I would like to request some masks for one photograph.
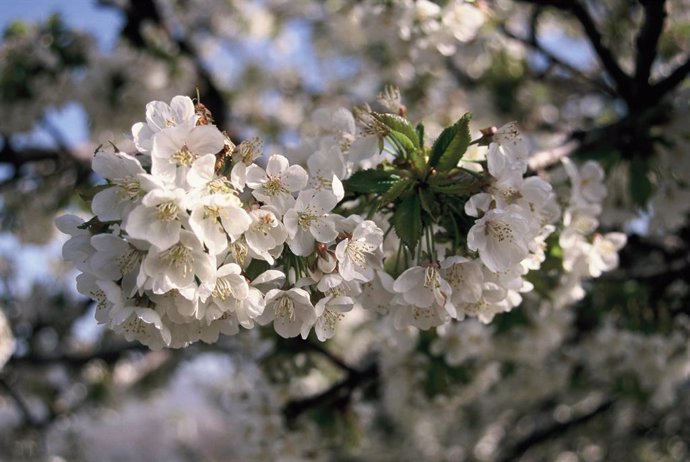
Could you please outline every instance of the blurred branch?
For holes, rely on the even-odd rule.
[[[657,54],[657,47],[663,28],[666,15],[665,8],[665,0],[639,0],[644,9],[644,22],[640,30],[636,40],[636,46],[637,50],[635,66],[635,82],[637,92],[647,90],[649,86],[649,79],[652,66]]]
[[[590,42],[602,65],[614,82],[616,89],[616,93],[622,97],[627,103],[631,103],[633,96],[630,83],[631,79],[622,69],[610,49],[604,45],[603,38],[587,8],[578,0],[521,0],[521,1],[544,7],[553,7],[573,15],[581,25],[589,42]]]
[[[148,348],[138,343],[131,343],[117,349],[96,351],[85,354],[62,354],[51,356],[46,356],[31,354],[19,357],[11,357],[10,363],[17,365],[49,365],[61,363],[67,365],[75,367],[82,366],[94,360],[101,360],[108,364],[114,364],[126,354],[132,352],[143,352],[148,351]]]
[[[559,437],[576,427],[586,423],[611,409],[614,403],[614,400],[605,400],[588,412],[579,415],[563,422],[554,422],[550,425],[546,427],[537,429],[526,437],[514,444],[495,460],[499,462],[507,462],[519,460],[521,456],[531,448],[546,441]]]
[[[650,100],[654,101],[658,100],[674,89],[683,82],[690,72],[690,56],[688,56],[683,64],[679,65],[669,76],[656,83],[651,86],[651,93]]]
[[[155,0],[130,0],[125,7],[119,2],[111,0],[99,0],[100,5],[117,9],[121,11],[125,18],[125,23],[121,32],[121,37],[130,42],[134,47],[145,50],[148,46],[146,39],[142,33],[143,27],[146,23],[153,23],[166,33],[169,39],[176,44],[182,54],[191,59],[194,64],[199,80],[201,102],[210,110],[213,115],[215,124],[222,130],[226,128],[228,108],[222,93],[216,85],[194,46],[188,38],[172,32],[171,28],[166,25],[163,17],[160,12]]]
[[[533,171],[537,171],[545,169],[559,162],[562,158],[567,157],[577,150],[580,144],[577,140],[572,140],[560,146],[551,149],[540,151],[532,155],[528,160],[529,169]]]
[[[299,400],[288,402],[283,409],[283,414],[288,421],[292,421],[300,415],[308,410],[319,406],[340,407],[349,401],[354,390],[361,387],[364,387],[378,379],[379,375],[377,363],[373,363],[362,371],[351,370],[343,380],[336,383],[328,389],[321,393],[311,397]]]
[[[14,402],[23,417],[26,424],[32,427],[37,428],[44,427],[47,422],[41,421],[34,417],[29,408],[28,405],[24,399],[10,383],[5,375],[0,375],[0,387]]]
[[[529,46],[542,55],[551,63],[561,68],[577,78],[596,87],[603,92],[615,97],[617,93],[603,81],[595,78],[586,74],[574,66],[564,61],[544,47],[539,41],[537,36],[538,22],[538,18],[541,12],[541,9],[536,9],[532,16],[530,23],[530,31],[528,37],[521,37],[508,29],[505,24],[500,24],[500,30],[507,36],[524,44]]]

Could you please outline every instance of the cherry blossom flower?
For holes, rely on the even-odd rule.
[[[137,149],[143,152],[148,152],[152,150],[154,135],[159,132],[174,127],[185,127],[190,128],[194,126],[196,122],[196,117],[194,105],[190,97],[178,96],[174,96],[169,106],[166,102],[156,101],[148,103],[146,107],[146,123],[140,122],[135,124],[132,128],[132,132]]]
[[[307,190],[300,192],[294,206],[285,213],[283,219],[288,235],[287,243],[295,255],[307,256],[314,252],[315,241],[326,243],[334,241],[338,234],[333,221],[328,214],[335,206],[338,200],[331,191],[323,190],[324,191]]]
[[[299,335],[306,339],[317,317],[316,310],[312,304],[308,292],[299,288],[294,288],[287,290],[274,289],[267,291],[265,299],[265,309],[262,315],[257,318],[258,322],[263,325],[267,324],[272,321],[276,332],[281,336],[285,338],[295,337]]]
[[[113,186],[99,191],[92,199],[91,207],[94,214],[103,222],[122,220],[133,208],[146,192],[142,186],[142,179],[139,175],[146,173],[137,159],[125,153],[119,152],[112,153],[104,151],[98,151],[95,155],[91,166],[95,172],[110,182]]]
[[[252,194],[258,200],[268,205],[274,206],[282,215],[295,204],[295,199],[292,193],[301,190],[307,185],[308,179],[307,172],[299,165],[289,165],[289,161],[282,155],[274,155],[269,158],[265,171],[257,165],[252,165],[246,169],[246,185],[253,190]]]
[[[512,265],[518,263],[527,256],[529,252],[527,238],[530,227],[528,222],[522,214],[508,208],[508,209],[491,209],[471,227],[467,237],[467,245],[470,250],[478,251],[482,262],[492,271],[500,271],[506,269]]]
[[[336,248],[335,254],[338,261],[338,270],[341,276],[347,281],[351,281],[356,280],[364,282],[371,281],[374,277],[374,271],[381,267],[382,256],[380,250],[383,240],[383,232],[373,221],[367,220],[357,225],[352,232],[351,237],[346,238],[339,242]]]

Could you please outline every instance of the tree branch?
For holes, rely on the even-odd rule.
[[[501,25],[500,29],[508,37],[521,42],[529,46],[542,55],[553,64],[561,68],[577,78],[596,87],[600,90],[612,96],[616,96],[615,90],[611,88],[603,81],[594,78],[585,74],[580,70],[559,58],[548,50],[538,41],[536,31],[537,30],[533,30],[529,38],[519,36],[508,29],[505,25]]]
[[[603,38],[587,8],[579,0],[521,0],[525,2],[541,6],[550,6],[572,14],[579,22],[583,28],[584,32],[598,57],[603,67],[615,83],[616,91],[629,105],[634,100],[630,83],[631,79],[621,68],[610,49],[603,44]]]
[[[99,0],[100,5],[120,9],[125,16],[125,23],[120,35],[138,49],[147,49],[147,42],[141,31],[146,22],[149,21],[161,28],[167,34],[169,39],[177,45],[181,53],[191,59],[195,66],[198,77],[202,102],[210,110],[213,115],[215,123],[221,130],[226,128],[228,108],[222,93],[215,84],[211,75],[199,57],[191,41],[184,37],[176,37],[166,25],[155,1],[151,0],[130,0],[127,6],[123,7],[117,2],[110,0]]]
[[[536,430],[526,437],[513,445],[501,456],[496,459],[496,461],[503,462],[508,462],[518,460],[527,451],[534,446],[559,436],[578,426],[586,423],[597,416],[606,412],[613,406],[614,400],[606,400],[590,411],[564,422],[553,422],[550,426]]]
[[[649,86],[649,79],[652,66],[657,54],[657,47],[663,28],[666,15],[665,8],[665,0],[639,0],[644,9],[644,22],[640,30],[636,40],[636,46],[637,50],[635,68],[635,75],[634,79],[637,92],[647,90]]]
[[[116,362],[125,354],[131,352],[140,352],[149,350],[145,346],[135,343],[125,345],[120,349],[102,350],[84,354],[61,354],[49,356],[43,356],[31,354],[19,357],[12,357],[10,362],[18,366],[23,365],[50,365],[60,363],[75,367],[80,367],[96,359],[104,361],[108,364],[112,364]]]
[[[377,364],[373,363],[362,371],[351,370],[345,379],[335,384],[330,388],[321,393],[311,397],[299,400],[289,402],[283,409],[283,414],[288,421],[292,421],[300,415],[310,409],[315,407],[324,405],[331,406],[348,402],[351,397],[352,392],[359,387],[363,387],[372,382],[374,382],[378,379],[379,375]]]
[[[688,56],[683,64],[679,66],[667,77],[656,83],[651,86],[650,99],[652,102],[660,99],[668,93],[675,89],[679,85],[683,82],[690,72],[690,56]]]
[[[7,395],[12,399],[22,415],[26,424],[35,428],[40,428],[44,426],[46,422],[43,422],[34,417],[29,408],[28,405],[24,399],[14,388],[4,376],[0,376],[0,388],[4,390]]]

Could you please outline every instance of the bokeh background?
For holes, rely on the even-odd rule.
[[[0,460],[321,460],[642,461],[687,460],[690,441],[690,270],[688,213],[690,209],[690,137],[687,76],[690,71],[690,3],[685,0],[453,0],[443,1],[325,0],[0,0],[0,310]],[[465,112],[472,112],[476,129],[518,120],[533,155],[532,172],[565,186],[559,159],[598,160],[606,171],[608,192],[600,217],[600,231],[623,231],[629,235],[617,269],[598,278],[563,287],[557,244],[552,242],[552,264],[534,276],[535,294],[487,326],[472,320],[456,324],[447,332],[395,331],[384,316],[350,320],[327,344],[284,340],[258,328],[210,345],[154,352],[107,332],[93,320],[94,304],[75,291],[76,272],[60,258],[65,237],[54,227],[55,216],[66,212],[89,216],[84,197],[99,180],[90,170],[90,160],[97,146],[113,144],[132,153],[131,125],[144,119],[146,103],[181,94],[199,98],[236,143],[260,135],[266,152],[305,157],[303,139],[323,124],[312,111],[375,102],[386,83],[399,86],[410,120],[423,121],[431,138]]]

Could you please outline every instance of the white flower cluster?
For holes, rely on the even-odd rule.
[[[538,269],[544,259],[545,239],[556,229],[551,224],[560,214],[551,185],[538,177],[523,177],[527,169],[527,149],[515,125],[511,123],[497,130],[486,154],[486,162],[490,181],[483,191],[470,197],[465,206],[465,213],[476,220],[467,235],[467,256],[450,256],[435,264],[424,267],[415,267],[404,271],[392,286],[396,294],[391,303],[396,311],[396,323],[399,327],[410,325],[425,329],[442,324],[452,318],[460,320],[467,316],[476,317],[484,323],[490,322],[497,313],[509,311],[522,302],[521,293],[532,291],[533,286],[522,277],[530,270]]]
[[[563,253],[563,267],[566,271],[561,277],[558,288],[554,291],[553,300],[556,307],[566,306],[583,298],[585,293],[581,282],[586,279],[599,277],[604,272],[617,268],[619,261],[618,252],[625,244],[627,239],[625,234],[618,232],[611,232],[603,235],[595,232],[599,226],[598,218],[602,211],[602,204],[607,192],[603,183],[604,172],[600,165],[594,161],[587,161],[579,169],[570,159],[564,158],[562,162],[570,179],[572,190],[568,205],[564,212],[563,221],[564,227],[559,237],[559,243]]]
[[[133,125],[134,142],[142,154],[136,157],[122,152],[97,151],[92,169],[107,181],[92,198],[91,207],[96,217],[86,223],[71,214],[58,218],[58,228],[73,237],[63,247],[63,256],[83,272],[78,277],[78,290],[97,301],[97,320],[131,340],[135,339],[153,348],[184,346],[196,341],[215,342],[221,333],[231,335],[245,328],[272,323],[277,333],[284,337],[307,336],[313,326],[320,340],[332,336],[336,322],[355,305],[360,284],[370,281],[382,266],[382,231],[372,222],[354,216],[347,219],[331,212],[343,195],[337,177],[326,178],[330,188],[313,188],[307,171],[278,154],[269,158],[265,169],[253,163],[260,155],[258,141],[245,142],[236,146],[198,112],[190,98],[178,96],[169,104],[157,101],[147,104],[146,122]],[[269,268],[250,280],[246,273],[252,262],[266,262],[255,266],[264,269],[282,264],[284,271]],[[228,177],[219,173],[231,165]]]

